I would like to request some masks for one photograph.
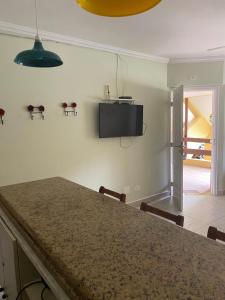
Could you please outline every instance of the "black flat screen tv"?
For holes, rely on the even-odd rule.
[[[113,104],[103,103],[99,103],[99,137],[102,138],[118,137],[139,136],[143,136],[143,105],[119,104],[117,103]]]

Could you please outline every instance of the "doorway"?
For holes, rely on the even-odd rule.
[[[184,91],[183,112],[183,165],[183,188],[184,194],[211,194],[212,161],[213,119],[213,90],[190,90],[188,91]]]
[[[195,179],[192,172],[196,169],[189,170],[188,179],[192,185],[185,190],[191,192],[198,194],[208,192],[215,196],[220,195],[221,183],[221,160],[222,150],[221,138],[223,130],[221,125],[222,111],[221,95],[225,91],[224,86],[220,87],[204,87],[206,88],[195,87],[189,88],[181,86],[172,89],[170,109],[171,117],[170,154],[171,176],[171,182],[170,195],[177,210],[183,211],[183,199],[185,195],[183,192],[184,188],[183,174],[184,160],[191,159],[195,160],[196,165],[201,160],[203,164],[210,164],[209,170],[201,168],[201,173],[196,175]],[[211,114],[206,114],[205,119],[209,118],[209,124],[211,124],[211,135],[209,134],[201,137],[189,135],[188,128],[185,128],[184,121],[186,117],[187,124],[186,127],[188,127],[188,118],[190,123],[195,117],[195,111],[191,112],[187,115],[187,105],[185,109],[185,98],[199,95],[201,94],[210,96],[211,105]],[[207,188],[201,189],[192,186],[195,183],[199,182],[201,178],[205,182]],[[202,107],[205,105],[200,105],[199,110],[203,116]]]

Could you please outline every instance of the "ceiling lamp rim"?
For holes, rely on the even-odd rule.
[[[157,0],[153,1],[154,2],[148,5],[150,6],[146,6],[146,8],[138,10],[135,12],[130,12],[119,14],[107,12],[107,13],[98,12],[96,9],[95,11],[90,9],[85,6],[85,0],[76,0],[77,4],[83,9],[93,14],[104,17],[109,17],[116,18],[125,17],[134,16],[139,14],[144,13],[152,9],[159,4],[162,0]]]
[[[41,68],[48,68],[57,67],[63,65],[63,61],[57,53],[47,50],[45,50],[40,39],[35,39],[33,48],[19,52],[15,58],[14,61],[16,64],[28,67]]]

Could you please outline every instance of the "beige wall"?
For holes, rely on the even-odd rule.
[[[190,97],[189,98],[194,106],[198,109],[199,113],[200,112],[202,113],[206,120],[210,122],[210,116],[212,113],[212,94],[210,95],[202,95],[198,96]]]
[[[0,127],[0,185],[5,185],[55,176],[62,176],[89,187],[97,190],[101,184],[116,190],[122,192],[126,186],[130,187],[129,201],[139,199],[162,191],[168,184],[169,178],[168,155],[168,134],[169,112],[167,84],[167,65],[123,56],[120,71],[120,89],[125,88],[125,93],[137,98],[144,106],[144,120],[148,127],[145,137],[127,138],[122,140],[123,146],[132,145],[126,149],[120,147],[120,139],[99,139],[97,129],[98,111],[98,104],[103,97],[104,85],[109,84],[111,88],[111,94],[115,95],[115,82],[116,56],[108,53],[66,45],[44,42],[45,47],[60,54],[64,61],[64,66],[53,69],[38,69],[21,67],[13,63],[13,59],[18,52],[32,47],[32,40],[0,36],[0,106],[6,110],[5,125]],[[37,118],[32,122],[25,108],[28,104],[37,105],[43,104],[46,108],[44,121]],[[78,117],[65,117],[60,106],[63,101],[76,101],[78,105]]]
[[[175,87],[180,85],[191,86],[195,86],[214,85],[223,84],[223,80],[224,62],[222,61],[217,61],[213,62],[209,62],[189,63],[172,63],[168,65],[168,87]]]

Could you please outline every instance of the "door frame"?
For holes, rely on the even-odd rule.
[[[213,128],[212,135],[212,150],[211,171],[210,175],[211,189],[211,194],[217,196],[221,194],[221,192],[219,188],[219,176],[221,175],[219,171],[220,169],[219,160],[220,162],[219,157],[222,157],[222,153],[221,153],[219,144],[221,132],[220,128],[220,124],[222,124],[220,121],[220,116],[219,111],[220,107],[219,103],[220,99],[220,86],[184,86],[184,94],[185,92],[196,91],[212,91],[212,124]]]
[[[172,89],[171,88],[170,101],[170,194],[174,202],[176,209],[181,212],[183,211],[183,105],[184,91],[184,87],[185,86],[181,85],[177,87]],[[178,121],[178,127],[176,126],[178,130],[178,140],[176,140],[177,136],[175,138],[174,127],[175,108],[179,108],[179,105],[180,104],[180,107],[182,118],[180,118],[180,125]],[[174,92],[177,92],[178,90],[179,100],[182,102],[176,105]],[[179,178],[175,175],[174,169],[181,171]],[[179,95],[179,89],[183,92]],[[177,164],[175,169],[174,162],[178,163]],[[179,109],[178,109],[177,113],[179,114]],[[177,161],[174,155],[176,155]]]

